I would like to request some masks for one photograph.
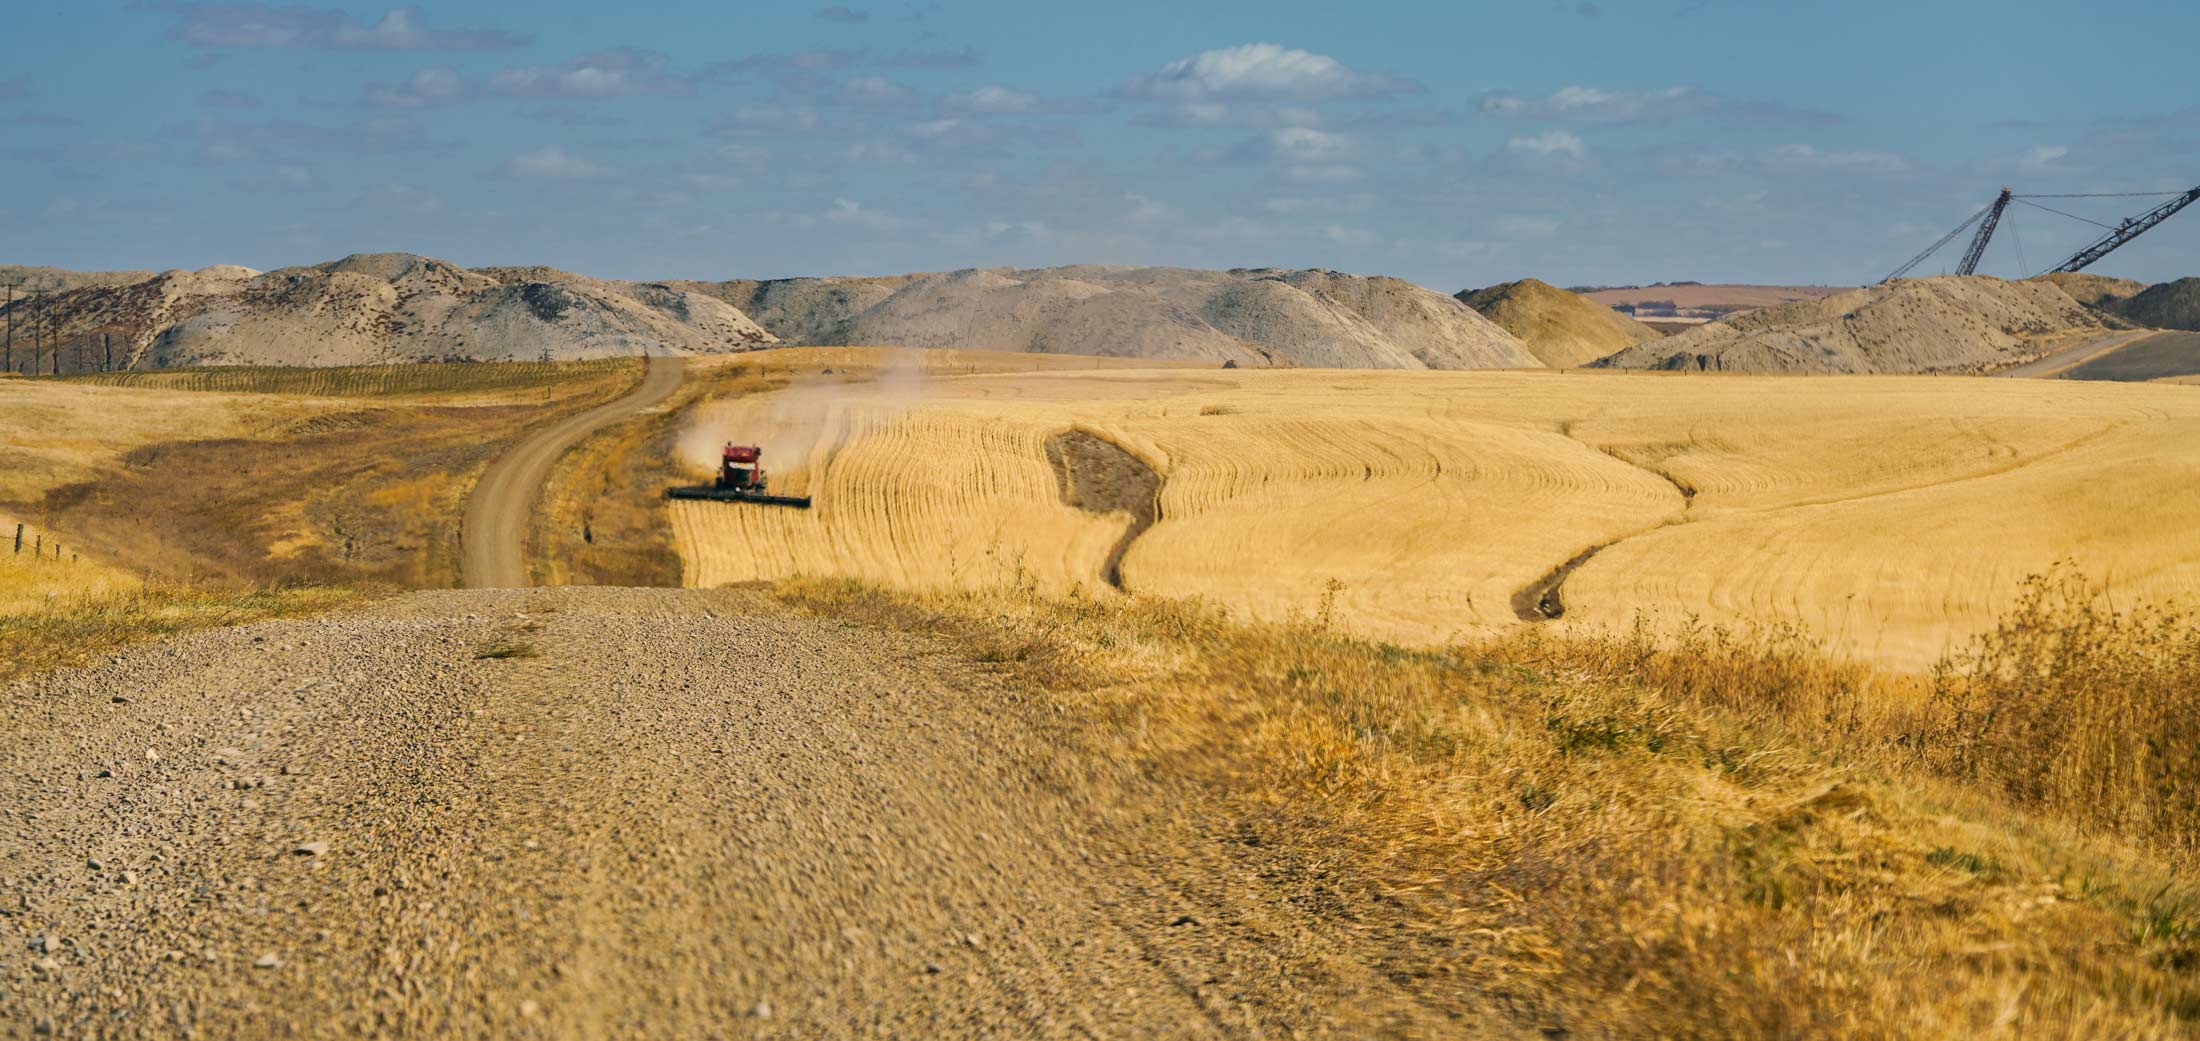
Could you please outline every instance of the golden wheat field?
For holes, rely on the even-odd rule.
[[[675,502],[672,516],[688,584],[706,586],[803,574],[856,577],[912,589],[1024,587],[1109,596],[1103,569],[1130,516],[1068,506],[1046,442],[1061,431],[1084,430],[1131,452],[1160,475],[1159,520],[1131,544],[1119,570],[1128,591],[1208,599],[1249,617],[1323,616],[1380,639],[1424,643],[1529,625],[1626,626],[1644,611],[1720,624],[1800,622],[1845,651],[1900,667],[1925,665],[2008,607],[2024,577],[2067,560],[2130,599],[2194,598],[2200,579],[2200,394],[2187,387],[1902,377],[1794,378],[1664,374],[1416,373],[1212,370],[992,373],[808,386],[705,406],[687,440],[697,460],[721,439],[762,440],[777,489],[815,496],[812,511],[723,503]],[[1561,586],[1562,620],[1524,623],[1515,597],[1582,552],[1599,547]]]

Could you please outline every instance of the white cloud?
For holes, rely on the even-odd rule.
[[[847,149],[845,155],[850,162],[880,166],[894,167],[914,165],[917,160],[914,154],[893,142],[859,142],[851,144]]]
[[[1506,150],[1515,153],[1547,157],[1556,157],[1580,160],[1587,156],[1587,148],[1582,139],[1572,132],[1561,130],[1550,130],[1538,135],[1512,138],[1506,145]]]
[[[842,103],[861,107],[888,108],[907,106],[915,99],[915,91],[904,85],[879,76],[857,76],[846,81],[834,95]]]
[[[1286,174],[1292,180],[1303,183],[1326,184],[1343,184],[1359,181],[1364,175],[1358,167],[1346,164],[1329,164],[1325,165],[1301,166],[1290,168]]]
[[[1176,215],[1170,207],[1144,196],[1132,194],[1125,198],[1132,206],[1126,218],[1130,223],[1144,225],[1156,224],[1173,219]]]
[[[1362,229],[1338,225],[1329,225],[1322,234],[1330,241],[1339,245],[1356,248],[1364,248],[1378,242],[1380,236]]]
[[[511,96],[593,98],[682,93],[690,89],[687,81],[664,72],[669,60],[659,53],[629,48],[618,48],[586,55],[560,66],[506,69],[492,76],[488,85],[491,92]]]
[[[968,92],[951,95],[945,100],[949,107],[962,111],[991,114],[1011,114],[1029,112],[1038,107],[1038,99],[1032,95],[999,86],[984,86]]]
[[[836,198],[829,209],[823,216],[823,220],[830,223],[876,230],[892,230],[902,228],[907,222],[899,218],[870,209],[853,200],[845,198]]]
[[[910,136],[925,140],[932,140],[946,136],[961,128],[965,124],[962,119],[949,118],[916,123],[909,127]]]
[[[1290,127],[1277,130],[1271,136],[1271,148],[1277,157],[1294,162],[1308,163],[1325,162],[1341,157],[1348,151],[1347,141],[1341,136],[1305,127]]]
[[[1765,165],[1776,169],[1884,173],[1900,172],[1908,168],[1907,162],[1899,156],[1890,153],[1869,151],[1825,152],[1805,143],[1776,146],[1765,154]]]
[[[466,95],[466,86],[459,72],[448,68],[432,68],[416,72],[405,84],[395,86],[379,84],[369,86],[366,96],[366,104],[378,108],[415,109],[439,106],[456,102]]]
[[[1504,117],[1563,120],[1590,124],[1649,123],[1704,117],[1821,126],[1838,124],[1842,118],[1835,114],[1772,102],[1750,101],[1709,93],[1688,85],[1638,92],[1569,85],[1542,97],[1528,97],[1508,92],[1495,92],[1484,95],[1478,108],[1483,114]]]
[[[1379,97],[1421,91],[1420,85],[1392,77],[1356,72],[1331,57],[1269,43],[1255,43],[1229,48],[1211,50],[1167,64],[1157,72],[1127,79],[1115,92],[1122,97],[1188,102],[1233,98],[1310,100]]]
[[[2027,171],[2037,172],[2050,168],[2052,164],[2070,155],[2070,149],[2064,146],[2054,145],[2040,145],[2034,147],[2018,160],[2018,166]]]
[[[601,170],[587,159],[573,155],[558,147],[552,146],[512,156],[505,164],[505,172],[511,176],[548,179],[580,179],[596,176]]]
[[[176,18],[167,31],[167,38],[203,47],[376,49],[391,50],[450,50],[518,47],[533,42],[531,36],[494,30],[431,30],[417,6],[393,8],[371,25],[352,22],[344,12],[297,6],[282,7],[244,3],[205,3],[170,5],[144,5],[145,9],[172,11]]]

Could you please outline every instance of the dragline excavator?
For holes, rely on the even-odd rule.
[[[1977,230],[1956,269],[1958,275],[1974,275],[1999,224],[2013,202],[2101,227],[2107,232],[2092,244],[2051,269],[2046,273],[2064,273],[2081,271],[2200,199],[2200,185],[2180,193],[2142,192],[2055,194],[2019,194],[2004,186],[1995,200],[1880,281],[1885,282],[1901,278],[1976,224]],[[2110,226],[2029,201],[2039,199],[2153,197],[2171,196],[2153,209]]]

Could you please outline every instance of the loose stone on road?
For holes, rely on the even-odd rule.
[[[1135,767],[1075,759],[1043,700],[935,640],[793,614],[743,591],[549,589],[412,594],[333,616],[209,631],[128,648],[98,666],[39,675],[0,691],[0,767],[11,787],[1,811],[0,1024],[51,1021],[58,1037],[1108,1037],[1367,1036],[1434,1025],[1380,970],[1349,957],[1349,927],[1274,901],[1221,838],[1171,822],[1183,804],[1143,790]],[[534,658],[481,658],[481,650],[520,639],[540,650]]]

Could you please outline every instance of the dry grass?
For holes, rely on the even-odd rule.
[[[173,581],[260,585],[322,583],[435,587],[455,583],[458,526],[472,482],[489,458],[532,426],[620,394],[642,371],[632,359],[558,364],[378,366],[344,370],[247,369],[118,374],[113,378],[9,383],[0,389],[0,419],[0,459],[9,478],[0,482],[0,509],[62,532],[90,558],[127,562],[133,570]],[[137,384],[235,388],[249,391],[155,389]],[[314,397],[316,389],[345,397]]]
[[[80,548],[72,548],[66,535],[23,524],[18,535],[19,522],[0,514],[0,613],[25,611],[64,600],[87,596],[108,596],[141,588],[143,577],[96,559],[85,559]]]
[[[64,377],[65,382],[82,385],[192,391],[348,398],[438,398],[457,397],[514,401],[539,400],[545,386],[566,381],[629,372],[636,366],[632,359],[595,359],[570,362],[487,362],[319,367],[203,367],[87,374]]]
[[[758,352],[692,364],[686,382],[664,406],[640,417],[599,431],[561,459],[544,489],[536,524],[530,535],[528,557],[543,585],[681,586],[683,565],[674,545],[665,488],[703,479],[681,460],[678,445],[687,409],[699,401],[736,399],[785,386],[797,369],[813,373],[826,366],[814,350]],[[851,368],[842,373],[846,378],[863,379],[862,371]]]
[[[1160,521],[1131,547],[1121,571],[1131,590],[1210,598],[1248,617],[1278,619],[1331,602],[1339,622],[1365,635],[1419,645],[1515,629],[1512,595],[1588,547],[1607,546],[1566,580],[1564,627],[1585,632],[1623,631],[1646,606],[1732,628],[1789,621],[1873,662],[1921,669],[1988,626],[2018,598],[2020,578],[2066,559],[2107,580],[2118,597],[2200,597],[2200,498],[2183,493],[2200,479],[2200,401],[2183,388],[1929,378],[1810,379],[1758,377],[1206,370],[949,376],[749,397],[718,412],[719,426],[773,445],[775,476],[816,496],[811,512],[715,503],[676,503],[671,511],[689,583],[704,586],[808,574],[852,577],[914,591],[997,588],[1027,574],[1051,595],[1102,590],[1101,567],[1128,518],[1086,514],[1062,503],[1043,446],[1056,431],[1085,429],[1132,451],[1164,475]]]
[[[1934,676],[1933,725],[1916,743],[1941,769],[1998,789],[2022,805],[2066,816],[2113,833],[2146,836],[2189,852],[2200,851],[2200,618],[2173,608],[2145,606],[2120,611],[2076,575],[2066,573],[2032,580],[2017,610]]]
[[[1343,636],[1313,620],[1238,625],[1214,608],[1184,601],[1047,599],[1031,591],[903,597],[850,582],[784,583],[781,595],[813,609],[926,629],[1017,670],[1084,726],[1095,752],[1132,761],[1212,834],[1234,837],[1244,873],[1353,926],[1354,950],[1443,1010],[1496,1009],[1551,1036],[1638,1038],[2131,1038],[2199,1036],[2200,903],[2179,863],[2139,836],[2087,837],[2018,800],[1895,754],[1861,754],[1853,741],[1802,736],[1791,720],[1842,714],[1843,690],[1866,677],[1844,663],[1817,664],[1792,640],[1731,635],[1659,643],[1662,660],[1637,676],[1627,646],[1502,645],[1423,653]]]
[[[122,592],[87,592],[83,590],[31,607],[0,610],[0,683],[44,670],[79,664],[121,645],[191,630],[240,624],[273,617],[291,617],[324,611],[355,599],[360,593],[346,588],[220,589],[156,583]]]

